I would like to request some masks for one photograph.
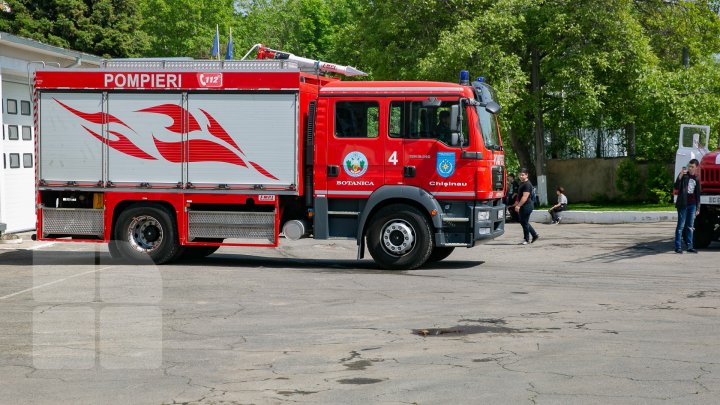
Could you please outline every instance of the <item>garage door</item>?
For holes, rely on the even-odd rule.
[[[34,229],[35,225],[34,196],[34,166],[35,162],[34,149],[34,134],[31,102],[28,85],[10,81],[2,80],[2,149],[2,166],[0,166],[0,222],[7,224],[7,232],[17,232]]]

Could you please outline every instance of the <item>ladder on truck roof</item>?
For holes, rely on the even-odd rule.
[[[261,60],[284,60],[296,62],[300,68],[315,73],[319,73],[320,71],[339,74],[350,77],[355,76],[367,76],[368,74],[351,66],[346,66],[297,56],[291,53],[275,50],[267,47],[262,44],[256,44],[243,56],[242,60],[245,60],[253,51],[257,49],[256,59]]]
[[[315,74],[323,72],[340,74],[346,76],[366,76],[368,74],[353,67],[300,57],[293,54],[268,48],[260,44],[255,44],[241,60],[196,60],[180,58],[170,59],[144,58],[138,59],[106,59],[102,61],[101,68],[119,70],[165,70],[188,71],[224,71],[247,72],[299,71]],[[257,60],[246,60],[247,56],[257,48]]]
[[[250,72],[287,71],[301,71],[297,62],[285,60],[182,60],[160,59],[107,59],[102,61],[101,67],[105,69],[124,70],[164,70],[187,71],[206,71],[210,70],[221,71]]]

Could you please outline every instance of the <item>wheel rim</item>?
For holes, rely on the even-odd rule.
[[[388,222],[383,226],[381,237],[383,249],[388,253],[397,256],[403,255],[411,251],[415,243],[415,232],[412,226],[406,221],[396,219]]]
[[[128,228],[128,240],[132,248],[137,251],[142,252],[149,253],[154,251],[160,247],[163,241],[164,237],[163,229],[158,220],[150,216],[143,215],[133,218]]]

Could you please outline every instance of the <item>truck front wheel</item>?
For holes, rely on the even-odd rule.
[[[373,218],[367,234],[368,250],[375,261],[384,269],[399,270],[415,269],[426,262],[432,251],[433,245],[432,234],[430,224],[424,215],[414,207],[397,204],[382,208]]]
[[[438,262],[446,258],[454,251],[455,247],[434,247],[430,256],[427,261],[431,263],[434,262]]]
[[[115,229],[115,241],[117,250],[124,259],[137,263],[147,262],[148,258],[157,264],[166,263],[174,258],[180,248],[175,223],[171,214],[159,204],[138,204],[130,207],[120,214]]]

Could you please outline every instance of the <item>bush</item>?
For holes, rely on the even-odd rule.
[[[650,202],[655,203],[665,203],[669,202],[672,194],[672,173],[668,170],[666,166],[658,162],[651,162],[648,166],[648,171],[646,185],[647,189],[650,190],[649,194]]]
[[[606,205],[612,203],[612,199],[610,197],[605,194],[601,193],[596,193],[592,195],[591,200],[592,203],[598,205]]]
[[[650,202],[660,204],[671,202],[671,198],[672,194],[664,189],[652,188],[649,193]]]
[[[638,201],[644,193],[645,188],[645,184],[641,178],[639,169],[635,160],[630,159],[626,159],[619,164],[616,171],[616,187],[618,191],[623,197],[625,201]]]

